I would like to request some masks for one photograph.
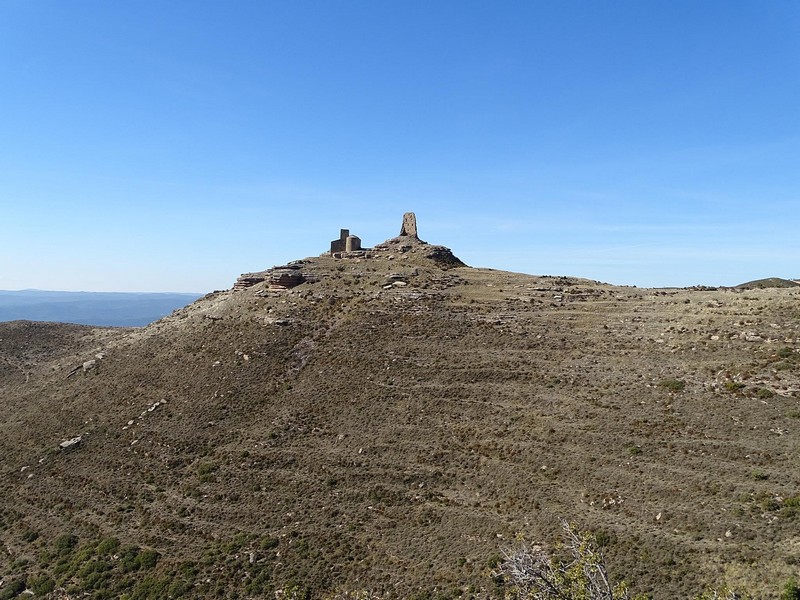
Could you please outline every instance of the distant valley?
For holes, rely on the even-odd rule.
[[[123,327],[144,326],[169,314],[176,309],[181,308],[201,297],[201,294],[175,293],[74,292],[31,290],[11,291],[0,291],[0,321],[26,320],[70,323],[99,326],[116,326]]]

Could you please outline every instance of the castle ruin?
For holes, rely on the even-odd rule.
[[[343,252],[352,252],[361,250],[361,241],[359,237],[350,234],[349,229],[340,229],[340,238],[336,240],[331,241],[330,246],[330,252],[331,254]]]

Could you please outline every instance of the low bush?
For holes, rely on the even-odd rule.
[[[666,389],[671,392],[680,392],[684,390],[686,386],[686,382],[682,380],[669,378],[671,379],[665,379],[659,382],[659,387]]]

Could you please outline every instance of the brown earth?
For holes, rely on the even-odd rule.
[[[461,266],[419,242],[401,252],[394,245],[367,258],[312,257],[300,263],[307,282],[288,290],[271,290],[265,281],[241,291],[216,292],[144,329],[120,330],[31,323],[0,324],[0,530],[2,591],[27,587],[45,597],[272,597],[344,595],[362,590],[384,598],[501,597],[503,584],[491,576],[501,549],[525,541],[553,541],[563,516],[598,536],[613,574],[655,598],[683,598],[724,583],[763,599],[774,596],[800,563],[800,289],[637,289],[566,277],[540,277]],[[82,441],[65,451],[58,444],[79,435]]]

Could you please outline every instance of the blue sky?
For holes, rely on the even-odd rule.
[[[106,291],[207,291],[229,287],[238,274],[324,252],[341,227],[349,228],[370,246],[398,233],[403,211],[416,211],[423,240],[448,246],[468,264],[538,274],[567,274],[638,286],[729,285],[766,276],[800,277],[800,2],[615,0],[494,2],[448,1],[297,1],[3,0],[0,6],[0,287]]]

